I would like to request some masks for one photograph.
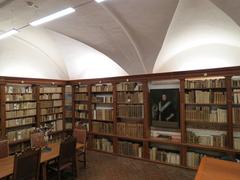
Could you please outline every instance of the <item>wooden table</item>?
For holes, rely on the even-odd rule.
[[[195,180],[209,180],[213,179],[220,180],[240,180],[240,164],[234,162],[221,160],[207,157],[203,157],[200,164]]]
[[[40,160],[42,167],[42,171],[43,179],[46,180],[47,178],[47,170],[46,165],[47,167],[47,162],[53,159],[54,159],[59,156],[60,144],[58,143],[55,143],[47,145],[51,148],[51,151],[47,152],[42,152],[41,155],[41,160]],[[8,156],[10,157],[2,158],[0,160],[0,179],[8,176],[12,174],[13,174],[14,160],[14,156]],[[76,148],[77,149],[81,149],[85,145],[77,143]]]

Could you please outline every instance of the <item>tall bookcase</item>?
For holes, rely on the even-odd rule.
[[[10,153],[14,153],[20,151],[30,146],[30,134],[34,129],[49,123],[52,123],[56,120],[61,120],[62,125],[60,130],[53,133],[54,140],[64,132],[64,106],[63,108],[64,100],[63,95],[64,91],[59,92],[59,98],[55,97],[57,95],[52,91],[50,89],[46,90],[46,88],[54,87],[58,86],[62,88],[66,82],[57,80],[30,79],[24,78],[12,78],[6,77],[2,79],[0,87],[1,105],[1,138],[9,140],[10,146]],[[53,114],[58,114],[62,114],[61,117]],[[56,111],[58,107],[59,112]]]
[[[197,169],[202,156],[209,156],[217,158],[232,160],[239,158],[240,150],[240,123],[239,119],[240,115],[240,89],[239,66],[232,68],[227,68],[203,70],[156,74],[97,79],[76,80],[70,82],[74,86],[81,84],[88,84],[87,96],[89,127],[89,149],[148,161],[192,169]],[[160,82],[166,82],[167,86],[171,86],[171,82],[177,82],[177,88],[179,92],[179,128],[175,129],[163,127],[159,128],[155,128],[151,123],[151,115],[150,88],[149,83],[153,81]],[[109,114],[113,118],[106,118]]]
[[[12,152],[20,150],[29,145],[29,133],[30,129],[48,124],[52,124],[55,130],[53,136],[60,137],[66,131],[65,125],[71,128],[80,125],[88,129],[88,148],[93,150],[164,164],[193,169],[197,168],[201,158],[205,155],[230,160],[239,159],[240,151],[240,67],[224,68],[179,72],[129,76],[97,79],[86,79],[69,81],[6,77],[1,77],[0,84],[0,108],[1,136],[9,138]],[[163,127],[157,129],[151,119],[151,113],[150,85],[153,81],[157,84],[165,84],[169,87],[176,82],[179,99],[179,127],[175,129]],[[65,87],[68,83],[72,87],[70,92],[65,92]],[[68,116],[72,111],[72,118],[65,119],[65,115],[69,109]],[[65,97],[69,98],[65,105]]]

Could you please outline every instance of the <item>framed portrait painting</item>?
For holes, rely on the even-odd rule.
[[[179,89],[151,89],[150,92],[150,102],[151,108],[150,106],[151,118],[151,123],[153,127],[171,128],[178,129],[180,125],[179,114],[179,109],[180,105],[179,100]]]

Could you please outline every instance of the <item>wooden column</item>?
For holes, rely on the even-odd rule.
[[[144,134],[143,139],[144,137],[143,148],[143,158],[149,159],[149,144],[148,140],[150,137],[150,124],[149,120],[150,122],[149,107],[150,107],[149,100],[149,93],[148,82],[149,81],[145,80],[141,83],[143,83],[143,95],[144,111],[144,117],[143,128],[144,128],[143,130]]]
[[[113,140],[113,151],[114,153],[118,153],[118,145],[117,130],[117,100],[118,102],[117,97],[117,84],[115,81],[113,84],[112,82],[113,88],[113,125],[114,129],[113,134],[114,135]]]
[[[231,149],[233,149],[233,128],[232,111],[232,106],[233,100],[231,83],[232,81],[232,77],[230,76],[226,76],[226,84],[227,100],[227,127],[228,125],[227,130],[227,147]]]
[[[1,108],[0,106],[1,110],[0,109],[1,113],[1,129],[2,133],[0,135],[1,136],[4,138],[6,137],[6,118],[5,103],[6,99],[5,98],[5,86],[6,86],[5,84],[1,84],[0,87],[0,96],[1,96],[0,100]]]
[[[186,79],[182,78],[180,80],[180,88],[179,92],[180,96],[180,121],[181,137],[181,142],[182,144],[187,143],[186,131],[185,114],[185,80]],[[187,162],[186,158],[187,148],[182,146],[180,150],[181,160],[181,165],[186,165],[186,160]]]

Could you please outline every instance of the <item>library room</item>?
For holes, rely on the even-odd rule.
[[[0,180],[163,180],[240,180],[240,4],[240,0],[0,0]]]

